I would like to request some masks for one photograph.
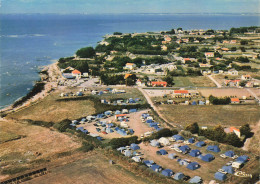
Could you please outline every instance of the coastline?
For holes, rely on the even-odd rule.
[[[46,66],[39,72],[40,77],[40,81],[38,82],[44,83],[44,89],[39,92],[35,94],[31,97],[30,98],[25,100],[22,104],[17,106],[18,107],[13,107],[15,103],[28,95],[35,87],[37,83],[35,83],[31,91],[29,92],[24,96],[20,98],[11,104],[4,108],[0,110],[0,114],[2,118],[3,117],[10,113],[29,107],[30,105],[39,101],[43,99],[48,96],[51,91],[55,91],[57,88],[59,80],[62,78],[62,75],[60,71],[58,66],[58,62],[56,60],[56,62]]]

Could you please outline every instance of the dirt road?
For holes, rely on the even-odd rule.
[[[211,75],[207,75],[208,78],[215,83],[218,88],[221,88],[222,87],[221,84],[218,83]]]

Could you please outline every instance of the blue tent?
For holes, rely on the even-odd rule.
[[[174,140],[176,141],[183,140],[184,142],[184,138],[181,136],[177,134],[175,135],[173,135]]]
[[[121,114],[121,111],[117,110],[115,111],[115,115]]]
[[[216,145],[209,145],[207,148],[208,151],[216,152],[220,152],[220,148]]]
[[[130,147],[132,150],[136,150],[140,149],[139,145],[132,143],[130,146]]]
[[[150,115],[147,113],[143,113],[142,116],[142,118],[146,118]]]
[[[81,121],[84,122],[86,121],[86,118],[82,118]]]
[[[88,130],[84,130],[86,129],[80,131],[84,132],[82,133],[88,134]]]
[[[124,153],[125,156],[130,157],[132,154],[130,150],[126,150]]]
[[[147,122],[145,123],[153,123],[153,120],[149,119],[145,121]]]
[[[100,141],[104,140],[103,139],[103,138],[99,136],[95,137]]]
[[[97,118],[102,118],[106,115],[102,114],[99,114],[98,113]]]
[[[151,146],[155,147],[159,147],[160,145],[160,143],[158,141],[154,140],[153,139],[150,143]]]
[[[207,154],[203,156],[202,155],[201,160],[202,160],[206,162],[210,162],[216,158],[211,154]]]
[[[175,181],[176,180],[180,180],[184,178],[186,176],[184,174],[180,172],[181,173],[176,173],[174,176]]]
[[[129,103],[136,103],[135,100],[134,101],[131,97],[128,102]]]
[[[234,174],[234,170],[231,165],[229,166],[223,166],[222,169],[226,172],[230,174]]]
[[[169,153],[165,150],[163,149],[161,149],[158,151],[162,154],[160,155],[165,155]]]
[[[152,160],[144,160],[143,162],[147,167],[151,167],[154,163],[154,161]]]
[[[190,163],[186,160],[182,160],[182,158],[179,162],[180,165],[184,165],[186,166]]]
[[[198,184],[202,183],[202,178],[198,176],[195,176],[188,182],[194,184]]]
[[[173,171],[170,169],[166,169],[162,171],[162,175],[166,176],[167,177],[171,177],[173,175]]]
[[[100,95],[104,94],[103,93],[103,91],[101,91],[97,94]]]
[[[77,125],[72,123],[69,125],[75,127]]]
[[[190,151],[190,147],[186,145],[182,146],[179,147],[179,148],[182,152],[184,154],[188,153]]]
[[[76,130],[80,130],[80,131],[84,130],[84,127],[77,127]]]
[[[175,153],[170,153],[168,156],[168,158],[173,159],[175,159],[176,155]]]
[[[81,92],[77,92],[77,96],[83,96],[83,93]]]
[[[226,174],[220,173],[221,172],[216,172],[215,175],[215,179],[222,181],[223,181],[227,178]]]
[[[193,100],[192,105],[197,105],[196,101],[194,101]]]
[[[110,128],[106,128],[106,132],[109,133],[113,133],[114,131]]]
[[[189,155],[193,157],[197,157],[197,156],[201,155],[201,154],[200,150],[196,149],[195,150],[191,150],[189,154]]]
[[[238,161],[239,161],[243,163],[247,162],[249,159],[250,158],[246,155],[242,155],[244,156],[240,156],[235,160]]]
[[[132,113],[137,112],[137,109],[131,109],[130,108],[129,113]]]
[[[192,162],[188,164],[187,167],[187,168],[191,170],[195,170],[199,168],[201,166],[196,162]]]
[[[202,147],[206,145],[207,144],[203,141],[199,141],[201,142],[197,142],[195,145],[195,146],[200,147]]]
[[[230,150],[226,152],[225,151],[225,156],[230,157],[232,157],[236,154],[232,151]]]
[[[150,123],[149,126],[152,127],[158,126],[158,123]]]
[[[112,112],[110,111],[105,111],[104,114],[107,115],[107,116],[112,114]]]
[[[151,169],[156,172],[160,172],[162,169],[162,167],[156,164],[155,164],[151,166]]]
[[[189,140],[188,138],[188,142],[191,144],[195,142],[195,139],[194,138],[190,138]]]
[[[132,129],[128,129],[130,133],[130,134],[134,134],[134,130]]]
[[[154,127],[157,132],[161,130],[162,130],[162,128],[156,127]]]

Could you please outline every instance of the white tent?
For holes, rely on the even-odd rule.
[[[170,145],[170,142],[168,138],[162,137],[158,140],[159,142],[159,143],[165,146]]]

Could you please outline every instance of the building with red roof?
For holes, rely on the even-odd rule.
[[[166,87],[167,86],[167,82],[163,81],[152,81],[151,83],[152,87]]]

